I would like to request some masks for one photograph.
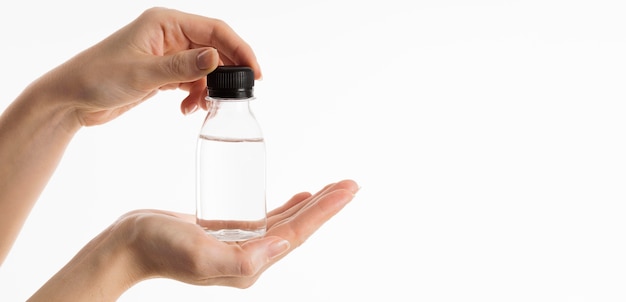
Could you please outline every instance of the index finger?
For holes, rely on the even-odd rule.
[[[225,22],[219,19],[211,18],[187,13],[179,12],[178,23],[185,35],[195,47],[213,47],[217,49],[220,54],[221,59],[228,64],[247,66],[253,69],[256,79],[261,78],[261,70],[251,46],[246,42]]]
[[[342,209],[346,204],[352,200],[356,191],[356,184],[352,182],[354,188],[342,188],[325,193],[319,196],[309,205],[280,222],[278,222],[268,230],[267,235],[277,236],[287,240],[291,243],[292,249],[300,245],[318,229]]]

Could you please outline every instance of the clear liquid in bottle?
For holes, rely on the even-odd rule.
[[[200,135],[198,145],[198,175],[197,223],[204,228],[207,233],[223,241],[242,241],[264,235],[266,227],[265,186],[265,144],[263,138],[245,139],[235,139]]]

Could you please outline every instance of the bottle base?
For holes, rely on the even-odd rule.
[[[265,233],[265,229],[251,230],[231,229],[211,230],[205,229],[205,232],[210,235],[221,241],[230,242],[244,241],[259,237],[262,237]]]

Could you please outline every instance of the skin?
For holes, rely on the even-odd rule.
[[[251,66],[257,79],[263,75],[251,47],[223,21],[162,8],[154,8],[146,11],[135,20],[107,38],[42,76],[25,89],[0,117],[0,263],[5,259],[32,208],[54,171],[72,137],[82,128],[107,123],[164,89],[181,89],[189,92],[180,107],[183,114],[189,114],[199,109],[208,109],[205,100],[206,75],[221,64]],[[268,230],[266,236],[241,243],[222,243],[208,236],[194,222],[195,216],[158,210],[139,210],[125,214],[92,240],[65,266],[35,293],[28,301],[114,301],[130,287],[146,279],[162,277],[197,285],[218,285],[245,288],[251,286],[267,268],[299,246],[320,227],[352,200],[359,187],[353,180],[344,180],[328,185],[315,194],[298,193],[282,206],[268,213]]]

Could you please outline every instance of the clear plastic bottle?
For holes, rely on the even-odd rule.
[[[208,100],[210,107],[200,132],[197,149],[197,184],[196,221],[209,234],[223,241],[242,241],[265,235],[266,229],[266,154],[264,140],[261,129],[250,108],[250,101],[255,99],[253,92],[254,74],[251,68],[239,66],[221,66],[207,76]]]

